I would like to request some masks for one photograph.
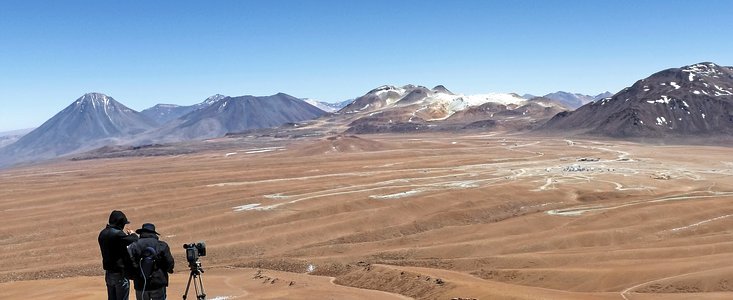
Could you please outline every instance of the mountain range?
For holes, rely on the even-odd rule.
[[[158,104],[150,108],[141,111],[141,113],[149,118],[154,120],[159,124],[163,124],[167,122],[178,118],[195,110],[207,107],[219,100],[227,97],[220,94],[216,94],[210,97],[209,97],[200,103],[188,106],[182,106],[174,104]]]
[[[127,107],[106,95],[98,93],[88,93],[78,99],[37,128],[20,138],[14,143],[0,149],[0,165],[18,161],[46,159],[84,150],[92,149],[103,145],[116,143],[156,127],[155,121]]]
[[[573,110],[578,108],[581,106],[594,101],[613,96],[613,94],[607,91],[603,93],[594,96],[577,93],[572,93],[561,91],[556,92],[547,94],[541,97],[554,100],[563,105]],[[529,94],[524,94],[522,97],[526,99],[531,99],[539,96]]]
[[[0,167],[24,161],[39,161],[110,145],[144,145],[216,138],[235,133],[263,129],[263,135],[270,128],[297,123],[292,126],[278,127],[277,132],[300,131],[292,137],[349,133],[412,132],[473,130],[514,132],[531,130],[537,133],[598,135],[621,138],[638,137],[665,138],[669,137],[733,135],[733,68],[706,62],[661,71],[641,80],[613,95],[607,92],[595,96],[558,92],[539,97],[509,93],[492,93],[476,95],[466,95],[452,92],[442,85],[431,88],[417,85],[380,86],[355,99],[336,104],[328,104],[312,99],[301,99],[282,93],[264,97],[249,96],[229,97],[217,94],[195,105],[185,106],[160,104],[140,112],[134,111],[104,94],[86,93],[39,127],[24,135],[0,139]],[[578,103],[586,103],[573,111]]]
[[[258,97],[252,96],[228,97],[217,94],[196,105],[188,106],[170,106],[168,111],[165,105],[157,105],[143,113],[131,109],[104,94],[96,93],[87,93],[40,126],[0,149],[0,167],[23,162],[38,161],[81,152],[109,145],[141,145],[220,137],[230,132],[235,132],[255,128],[273,127],[284,124],[317,118],[325,112],[297,98],[281,93],[272,96]]]
[[[335,103],[324,102],[315,99],[307,98],[302,98],[301,100],[322,110],[330,113],[335,112],[341,109],[349,104],[354,101],[354,99],[350,99]]]
[[[354,133],[398,132],[417,131],[438,131],[474,128],[488,128],[504,130],[519,130],[531,128],[560,111],[569,109],[555,101],[543,98],[534,102],[512,93],[494,93],[474,95],[455,94],[442,85],[430,89],[423,86],[407,85],[400,87],[387,85],[376,88],[357,98],[350,104],[340,110],[338,114],[345,115],[350,122],[347,132]]]
[[[282,93],[270,96],[258,97],[253,96],[225,97],[205,107],[193,111],[183,116],[168,122],[160,127],[145,134],[137,139],[137,143],[149,143],[172,142],[187,140],[221,137],[229,133],[238,132],[251,129],[274,127],[289,123],[298,122],[317,118],[327,113],[298,98]]]

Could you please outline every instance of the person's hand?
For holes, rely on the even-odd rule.
[[[132,234],[133,232],[132,230],[128,228],[124,228],[124,232],[128,235]]]

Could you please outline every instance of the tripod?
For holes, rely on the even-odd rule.
[[[192,280],[196,294],[196,300],[205,300],[206,296],[202,282],[201,275],[204,271],[199,260],[194,263],[189,263],[191,271],[190,274],[184,295],[182,297],[183,300],[186,300]],[[198,291],[200,287],[200,292]]]

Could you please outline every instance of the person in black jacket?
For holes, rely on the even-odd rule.
[[[102,261],[105,272],[105,279],[107,290],[108,300],[129,300],[129,286],[128,275],[125,273],[126,267],[130,265],[130,261],[126,247],[130,244],[138,240],[137,235],[133,234],[131,230],[125,228],[125,225],[130,223],[124,213],[115,209],[110,215],[108,225],[99,233],[98,240],[102,257]]]
[[[133,273],[134,286],[137,300],[166,300],[166,288],[168,285],[168,274],[173,273],[174,265],[174,260],[167,243],[163,241],[159,240],[154,224],[150,223],[145,223],[135,232],[140,235],[140,239],[136,242],[128,246],[128,252],[138,270]]]

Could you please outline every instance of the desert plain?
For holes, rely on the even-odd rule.
[[[733,299],[733,148],[725,146],[648,144],[614,140],[576,139],[495,133],[425,134],[339,135],[292,140],[243,137],[206,140],[207,147],[166,155],[56,161],[0,171],[0,299],[102,299],[106,296],[97,237],[114,208],[126,212],[133,230],[146,222],[155,223],[162,239],[170,245],[177,264],[168,289],[168,298],[181,298],[190,272],[182,244],[205,240],[208,254],[201,258],[206,299],[714,299]]]

